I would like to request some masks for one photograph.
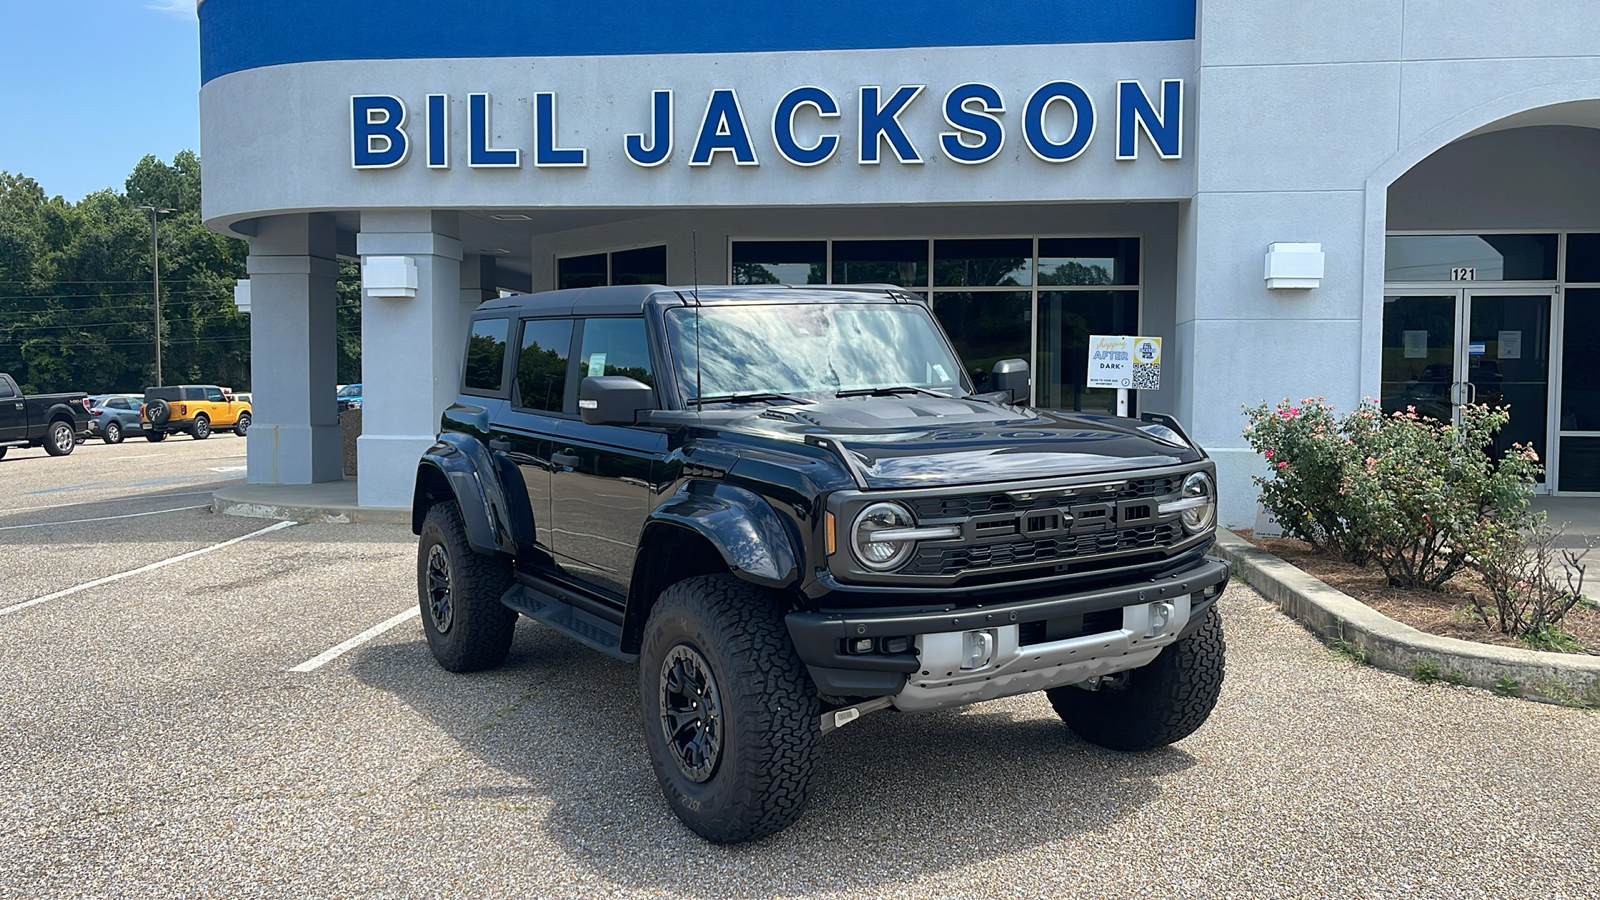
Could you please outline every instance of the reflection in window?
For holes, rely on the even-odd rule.
[[[531,409],[560,412],[564,407],[573,322],[569,319],[528,320],[524,323],[522,345],[517,368],[517,387],[520,406]]]
[[[665,284],[667,279],[667,249],[665,245],[648,247],[611,253],[611,283],[615,285]]]
[[[1560,431],[1600,431],[1600,355],[1595,352],[1596,336],[1600,334],[1600,289],[1570,289],[1566,292],[1563,343]],[[1561,460],[1563,491],[1567,474],[1567,459],[1564,453]]]
[[[1113,389],[1086,387],[1089,339],[1090,335],[1138,335],[1138,293],[1133,291],[1041,291],[1039,295],[1038,373],[1036,377],[1037,404],[1046,408],[1115,413],[1117,392]],[[1136,399],[1138,391],[1132,391],[1129,400]]]
[[[465,388],[471,391],[498,392],[502,384],[507,335],[510,321],[504,317],[474,321],[467,346],[463,382]]]
[[[1039,250],[1039,285],[1131,285],[1140,283],[1139,242],[1138,238],[1072,238],[1068,239],[1041,239]]]
[[[1382,330],[1380,404],[1386,414],[1414,408],[1418,414],[1441,421],[1449,421],[1453,416],[1452,391],[1456,345],[1456,296],[1385,296]]]
[[[608,280],[606,253],[584,256],[563,258],[558,261],[558,288],[565,289],[605,286]]]
[[[579,378],[610,375],[630,377],[648,385],[654,384],[644,321],[639,318],[595,318],[585,320],[582,334],[579,364]]]
[[[813,241],[735,242],[732,247],[732,284],[827,284],[827,241]]]
[[[934,247],[934,282],[936,286],[1028,286],[1032,284],[1033,244],[1032,238],[988,240],[938,240]]]
[[[870,241],[835,241],[833,245],[833,284],[890,284],[905,287],[927,286],[928,280],[928,242],[921,240],[874,240]]]
[[[1386,240],[1385,277],[1388,282],[1444,281],[1461,280],[1488,281],[1517,280],[1554,280],[1556,276],[1557,234],[1489,234],[1485,235],[1389,235]],[[1453,270],[1471,269],[1470,278],[1458,272],[1453,276]]]
[[[933,310],[966,366],[979,392],[989,391],[989,375],[996,361],[1012,358],[1030,359],[1031,293],[1026,291],[1004,292],[942,292],[934,293]]]

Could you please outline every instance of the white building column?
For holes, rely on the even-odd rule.
[[[344,478],[336,403],[336,282],[338,271],[334,217],[325,213],[275,216],[259,220],[257,234],[251,239],[247,269],[250,277],[253,419],[247,446],[247,481],[254,484],[302,484],[337,481]]]
[[[458,239],[458,215],[452,212],[413,211],[405,212],[363,212],[356,247],[364,266],[371,257],[407,257],[415,263],[417,277],[416,296],[400,299],[371,296],[364,286],[362,312],[363,435],[358,439],[359,505],[373,507],[406,507],[411,504],[418,459],[435,440],[442,411],[456,399],[466,328],[461,310],[461,245]]]
[[[464,255],[461,267],[460,298],[460,312],[462,324],[461,339],[466,341],[467,325],[471,315],[479,304],[498,297],[496,261],[494,256],[468,253]]]

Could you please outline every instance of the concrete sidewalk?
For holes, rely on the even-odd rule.
[[[410,508],[382,507],[363,507],[358,504],[357,478],[346,478],[341,481],[300,485],[236,484],[216,491],[213,496],[213,511],[228,515],[309,522],[369,522],[411,525],[411,512]]]

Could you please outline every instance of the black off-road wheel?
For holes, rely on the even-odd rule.
[[[249,412],[243,412],[238,416],[234,429],[234,433],[240,437],[245,437],[252,422],[252,418]]]
[[[1071,730],[1084,740],[1113,750],[1138,752],[1171,744],[1194,733],[1207,720],[1218,699],[1224,675],[1225,645],[1219,612],[1213,604],[1197,631],[1165,648],[1149,665],[1123,673],[1093,692],[1072,685],[1045,692],[1056,712]]]
[[[52,456],[63,456],[71,454],[75,448],[77,443],[72,425],[68,421],[58,419],[50,424],[43,446],[47,453]]]
[[[779,599],[773,592],[726,574],[695,577],[670,586],[661,594],[646,625],[641,649],[640,682],[644,731],[652,765],[671,810],[693,831],[716,844],[754,840],[787,827],[801,816],[818,766],[819,710],[817,693],[788,636]]]
[[[119,423],[113,420],[106,424],[102,434],[103,441],[108,444],[118,444],[122,442],[124,438],[122,428]]]
[[[499,601],[514,582],[511,561],[505,556],[481,554],[470,547],[458,505],[452,501],[433,505],[427,512],[421,531],[417,565],[419,600],[424,631],[431,650],[439,665],[450,672],[471,672],[495,668],[503,663],[509,652],[518,615]]]
[[[194,421],[191,433],[194,440],[205,440],[210,436],[211,430],[209,418],[204,414],[198,414]]]

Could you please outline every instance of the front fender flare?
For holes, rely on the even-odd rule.
[[[682,488],[652,512],[645,525],[646,534],[657,522],[688,529],[707,539],[719,552],[731,571],[745,579],[771,587],[787,587],[796,583],[800,575],[800,541],[793,529],[763,497],[745,489],[719,483],[706,490],[703,481],[693,490]]]
[[[459,508],[467,531],[468,543],[475,550],[485,553],[503,552],[516,553],[516,535],[512,515],[513,506],[506,496],[496,461],[480,442],[470,436],[446,432],[420,458],[414,491],[412,521],[412,532],[419,535],[428,504],[427,470],[431,469],[442,476]]]

